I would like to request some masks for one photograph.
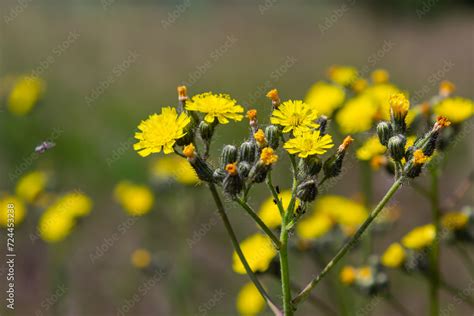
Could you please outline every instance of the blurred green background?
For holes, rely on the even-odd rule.
[[[231,270],[231,246],[219,221],[206,233],[195,247],[190,248],[185,240],[216,217],[209,193],[203,188],[182,188],[171,186],[157,195],[153,212],[135,221],[98,261],[91,262],[90,255],[129,219],[112,198],[114,183],[125,178],[147,184],[150,159],[142,159],[131,148],[133,135],[139,122],[163,106],[176,105],[176,85],[187,84],[190,95],[207,91],[229,93],[245,107],[256,107],[260,113],[270,114],[270,106],[264,95],[269,88],[278,87],[282,98],[302,99],[312,83],[325,77],[327,68],[333,64],[352,64],[367,73],[379,67],[389,70],[393,83],[422,99],[436,93],[438,84],[444,78],[456,83],[458,95],[473,98],[474,11],[471,1],[328,1],[324,2],[264,0],[252,1],[167,1],[163,2],[107,0],[95,1],[5,1],[1,2],[0,76],[36,73],[47,82],[47,90],[41,103],[27,117],[16,117],[0,108],[0,190],[12,190],[14,184],[9,177],[29,156],[37,145],[59,130],[55,148],[29,163],[25,171],[41,168],[54,172],[56,186],[62,190],[80,189],[94,199],[94,210],[63,244],[50,246],[27,237],[36,227],[33,213],[17,231],[17,315],[50,315],[42,304],[55,289],[51,282],[56,278],[67,279],[68,294],[61,298],[58,315],[113,315],[146,279],[130,265],[130,254],[135,248],[146,247],[169,266],[170,271],[128,314],[133,315],[203,315],[200,309],[218,290],[226,294],[206,314],[211,315],[235,315],[234,299],[239,287],[248,280]],[[428,203],[407,188],[396,197],[402,207],[402,220],[393,230],[376,243],[380,251],[416,224],[424,224],[430,217]],[[442,183],[442,197],[448,196],[452,188],[473,168],[472,134],[468,134],[452,151]],[[418,315],[423,314],[426,306],[425,283],[394,274],[393,284],[400,299]],[[243,121],[219,128],[217,142],[213,147],[214,158],[223,143],[239,143],[247,132]],[[460,287],[467,282],[461,266],[446,250],[443,254],[443,271]],[[358,169],[354,169],[330,191],[354,197],[359,193]],[[309,260],[293,255],[294,277],[302,284],[318,271]],[[241,239],[255,231],[247,216],[234,207],[229,214]],[[380,172],[377,177],[376,198],[383,194],[391,179]],[[394,312],[383,303],[376,306],[373,315],[388,315]],[[285,164],[281,164],[277,179],[283,188],[287,184]],[[256,208],[266,196],[263,189],[250,200]],[[452,315],[466,315],[469,311],[460,304]],[[307,305],[301,309],[302,314],[313,315],[314,309]],[[276,282],[268,281],[268,287],[277,294]],[[466,194],[466,203],[472,205],[472,194]]]

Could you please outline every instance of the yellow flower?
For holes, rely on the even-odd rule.
[[[435,228],[433,224],[427,224],[429,225],[420,226],[415,228],[403,237],[402,242],[403,246],[407,248],[417,250],[430,246],[434,240],[436,235]]]
[[[26,214],[26,208],[22,201],[17,197],[8,194],[6,195],[0,196],[0,226],[7,227],[8,223],[8,219],[12,219],[15,226],[22,222]],[[12,209],[13,211],[8,212]]]
[[[302,130],[307,129],[315,128],[319,127],[319,124],[315,123],[317,117],[317,113],[312,107],[300,100],[294,101],[290,100],[282,103],[278,108],[273,111],[270,119],[272,124],[283,126],[283,132],[286,133],[298,129]]]
[[[316,239],[324,235],[332,229],[334,225],[332,218],[327,214],[323,213],[313,212],[313,214],[303,219],[298,223],[296,231],[298,235],[301,239],[306,240]]]
[[[359,93],[363,92],[366,88],[367,88],[368,84],[367,80],[359,78],[353,82],[351,87],[354,92]]]
[[[265,301],[262,297],[258,290],[252,282],[249,282],[242,287],[237,295],[236,306],[239,315],[246,316],[255,316],[259,314],[265,307]]]
[[[356,157],[360,160],[366,161],[371,160],[375,157],[384,154],[386,150],[386,147],[381,144],[379,140],[378,136],[375,135],[366,140],[362,146],[356,151]]]
[[[275,228],[281,226],[281,216],[277,205],[273,201],[273,197],[269,197],[268,199],[263,202],[258,212],[259,216],[266,225],[270,228]],[[282,202],[282,205],[285,210],[288,208],[292,195],[290,190],[286,190],[281,192],[279,196]],[[298,205],[298,200],[296,203],[296,208]]]
[[[265,146],[266,144],[266,140],[264,131],[262,129],[258,129],[257,132],[254,133],[254,138],[259,145],[261,146]]]
[[[389,99],[389,104],[391,108],[391,110],[394,114],[395,117],[399,117],[403,118],[407,115],[409,108],[410,104],[408,100],[404,94],[402,93],[398,93],[391,95]]]
[[[260,160],[267,166],[275,163],[278,161],[278,155],[274,154],[274,150],[270,147],[264,147],[262,151],[260,156]]]
[[[341,196],[333,195],[328,195],[320,197],[316,200],[314,208],[315,212],[325,214],[331,218],[345,229],[357,228],[361,224],[362,224],[368,215],[368,211],[363,204],[359,203]]]
[[[390,96],[399,92],[398,88],[392,84],[386,83],[376,84],[369,87],[364,91],[363,95],[367,97],[371,98],[373,103],[377,109],[376,113],[377,119],[390,120],[390,109],[389,100]]]
[[[34,171],[27,174],[20,178],[16,185],[16,190],[15,188],[16,195],[25,201],[30,203],[34,202],[37,197],[43,192],[47,183],[48,178],[46,173],[41,171]]]
[[[28,114],[41,97],[43,93],[45,88],[45,84],[40,78],[33,76],[23,76],[16,81],[14,86],[8,97],[7,104],[8,108],[10,112],[16,115],[21,116]]]
[[[236,100],[232,99],[228,94],[215,94],[208,92],[196,95],[186,102],[186,109],[190,111],[197,111],[206,114],[204,120],[209,123],[213,123],[217,119],[220,124],[228,124],[229,119],[237,121],[242,120],[244,110],[242,106],[236,104]]]
[[[474,112],[474,102],[469,99],[458,97],[448,98],[435,105],[434,110],[434,114],[445,117],[450,121],[454,123],[459,123],[470,118]]]
[[[197,184],[200,182],[194,169],[187,160],[177,156],[165,156],[157,159],[152,163],[151,168],[151,172],[153,177],[159,180],[163,180],[172,179],[182,184],[188,185],[192,185]]]
[[[358,74],[357,69],[353,67],[347,66],[346,66],[335,65],[330,67],[328,72],[329,76],[330,79],[336,83],[341,84],[339,85],[347,86],[351,84],[358,78]]]
[[[415,164],[423,164],[427,161],[429,157],[425,156],[422,150],[420,148],[413,153],[413,160]]]
[[[39,220],[38,226],[38,230],[41,237],[44,241],[52,243],[58,242],[64,240],[70,233],[75,225],[75,221],[73,217],[57,208],[50,208],[45,211],[41,216]]]
[[[257,233],[249,237],[243,241],[240,245],[243,253],[247,260],[252,271],[257,272],[255,271],[263,272],[267,270],[272,260],[276,255],[277,253],[269,238],[261,234]],[[240,260],[236,252],[234,250],[233,257],[233,269],[236,273],[241,274],[246,274],[245,269]]]
[[[289,139],[283,146],[290,154],[297,154],[301,158],[305,158],[311,155],[321,155],[325,153],[329,149],[333,147],[332,137],[328,133],[321,137],[320,134],[320,130],[314,131],[304,131],[296,133],[294,138]]]
[[[467,226],[469,220],[469,216],[465,213],[461,212],[448,212],[442,217],[442,221],[441,222],[443,227],[450,230],[461,230]]]
[[[141,269],[145,268],[149,266],[151,262],[151,255],[149,251],[145,249],[137,249],[132,253],[131,258],[131,262],[134,267]]]
[[[128,181],[120,181],[116,186],[114,191],[114,195],[116,200],[124,209],[129,215],[136,216],[140,216],[145,214],[149,212],[153,204],[154,200],[153,193],[147,186],[143,185],[137,185],[132,183]]]
[[[308,104],[318,113],[329,116],[333,113],[333,111],[341,106],[344,100],[345,96],[344,90],[340,87],[336,85],[330,84],[321,81],[316,83],[311,87],[306,96],[305,101]]]
[[[351,266],[346,266],[344,267],[343,267],[340,273],[340,279],[343,284],[350,285],[355,281],[356,275],[356,269],[355,269]]]
[[[58,198],[55,202],[51,207],[55,207],[62,210],[69,215],[75,217],[81,217],[89,214],[92,207],[92,202],[90,198],[84,194],[79,192],[69,192]]]
[[[369,97],[364,94],[351,98],[345,105],[338,113],[336,117],[336,121],[339,126],[341,131],[345,134],[357,133],[362,132],[368,131],[372,126],[374,116],[377,112],[377,108],[374,103],[371,97]]]
[[[406,253],[404,248],[398,243],[392,243],[386,250],[382,256],[381,259],[381,263],[385,266],[391,268],[397,268],[401,266],[405,260],[406,256]]]
[[[151,114],[147,120],[141,122],[137,128],[142,131],[135,134],[135,138],[140,141],[133,146],[140,156],[146,157],[152,153],[157,153],[162,151],[166,154],[172,153],[174,144],[175,144],[177,139],[183,137],[186,133],[184,129],[191,121],[190,117],[185,113],[178,114],[175,108],[169,107],[163,107],[160,114]]]
[[[371,74],[372,83],[373,81],[375,84],[379,84],[388,82],[389,78],[389,72],[384,69],[375,69]]]

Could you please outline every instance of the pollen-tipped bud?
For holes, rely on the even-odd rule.
[[[422,147],[424,155],[429,156],[427,157],[432,156],[436,148],[439,132],[433,132],[430,136],[428,142]]]
[[[269,146],[276,150],[278,148],[279,144],[279,131],[277,127],[273,125],[270,125],[266,127],[265,132],[265,137]]]
[[[261,160],[259,160],[252,168],[250,171],[249,176],[252,182],[259,183],[263,182],[265,179],[269,170],[270,170],[271,166],[266,164]]]
[[[247,115],[246,115],[249,120],[249,124],[252,128],[252,130],[256,130],[258,125],[257,118],[257,110],[255,109],[251,109],[247,111]]]
[[[389,140],[392,135],[393,132],[391,124],[387,122],[383,121],[377,125],[376,131],[377,129],[377,134],[379,138],[380,143],[385,146],[387,146]]]
[[[179,101],[187,100],[188,96],[187,95],[187,90],[186,86],[182,85],[177,87],[178,97]]]
[[[239,160],[241,161],[245,161],[252,165],[255,162],[257,153],[257,147],[256,143],[249,141],[242,143],[239,150]]]
[[[308,177],[313,177],[317,176],[320,171],[322,167],[322,162],[320,158],[315,155],[313,155],[299,161],[298,168],[298,175],[300,179],[304,179]]]
[[[405,133],[406,129],[406,124],[405,119],[408,113],[408,110],[410,105],[408,99],[401,93],[397,93],[389,97],[389,102],[391,113],[391,117],[394,130],[397,133]]]
[[[272,104],[274,108],[278,108],[281,102],[277,89],[272,89],[266,94],[267,98],[269,98],[272,102]]]
[[[329,178],[338,176],[342,170],[342,165],[347,149],[354,139],[350,135],[345,137],[345,138],[341,144],[338,148],[337,152],[326,160],[323,165],[323,169],[325,178]]]
[[[312,179],[300,183],[297,187],[296,192],[297,199],[298,198],[304,202],[310,202],[314,201],[318,193],[318,190],[316,181]]]
[[[407,164],[407,176],[411,178],[414,178],[420,175],[423,165],[427,162],[428,158],[423,152],[423,150],[419,149],[413,152],[412,159],[410,160],[412,160],[410,164]]]
[[[222,166],[224,167],[237,161],[238,153],[237,148],[233,145],[225,145],[222,150],[220,159],[221,165]]]
[[[255,140],[259,146],[260,147],[265,147],[267,144],[267,142],[264,131],[262,129],[258,129],[253,135]]]
[[[318,124],[319,124],[319,128],[320,134],[321,137],[325,135],[326,133],[327,126],[328,122],[328,120],[327,116],[323,115],[316,120],[317,125]]]
[[[398,135],[393,136],[389,139],[388,144],[388,149],[391,156],[395,161],[399,161],[403,158],[405,154],[405,150],[406,138],[402,135],[398,134]]]
[[[447,118],[442,116],[438,116],[437,119],[436,123],[434,125],[432,130],[434,131],[438,131],[442,129],[443,128],[448,127],[452,124],[451,123]]]
[[[200,180],[208,182],[214,182],[213,172],[209,165],[196,154],[195,150],[195,146],[191,143],[183,148],[183,154],[187,159],[196,172],[197,175]]]
[[[243,186],[243,182],[238,172],[237,164],[235,163],[231,163],[226,165],[225,169],[227,173],[223,181],[223,189],[225,193],[231,196],[235,196],[242,190]]]
[[[202,139],[207,142],[211,140],[214,133],[214,125],[212,124],[210,124],[204,121],[201,121],[199,124],[199,131]]]

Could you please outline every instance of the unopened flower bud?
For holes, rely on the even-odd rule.
[[[257,153],[257,145],[251,141],[247,141],[247,142],[242,143],[240,147],[239,152],[240,161],[245,161],[252,165],[255,162]]]
[[[396,161],[400,161],[404,156],[405,154],[405,150],[406,138],[402,135],[398,134],[398,135],[393,136],[389,139],[388,144],[388,149],[392,158]]]
[[[405,133],[406,129],[406,124],[405,119],[408,113],[408,110],[410,105],[408,99],[401,93],[397,93],[389,97],[389,102],[390,106],[392,123],[394,131],[397,133]]]
[[[315,180],[311,179],[306,181],[305,181],[298,185],[296,191],[296,195],[301,201],[306,202],[310,202],[314,201],[318,193],[317,184]]]
[[[278,91],[277,89],[271,89],[266,95],[272,102],[272,104],[275,109],[279,107],[281,101],[279,96]]]
[[[194,145],[192,143],[184,147],[183,153],[187,158],[191,165],[195,170],[197,175],[200,180],[208,182],[213,182],[214,180],[213,176],[213,172],[209,165],[201,158],[196,154]]]
[[[224,192],[231,196],[235,196],[242,190],[243,186],[243,182],[238,172],[237,166],[236,163],[231,163],[226,165],[225,169],[228,173],[225,177],[223,181],[223,188]]]
[[[269,146],[276,150],[278,148],[279,144],[279,133],[280,133],[278,129],[275,125],[270,125],[266,127],[265,132],[265,137]]]
[[[327,178],[335,177],[339,175],[342,170],[342,165],[347,149],[354,139],[350,136],[346,136],[342,143],[338,148],[338,151],[334,155],[330,157],[324,162],[323,166],[324,176]]]
[[[214,171],[213,175],[214,181],[218,183],[221,183],[224,179],[227,174],[227,173],[224,169],[220,168],[218,168]]]
[[[199,131],[202,139],[207,142],[210,141],[214,133],[214,125],[212,124],[210,124],[204,121],[201,121],[199,124]]]
[[[239,162],[237,167],[239,175],[243,178],[245,178],[249,175],[251,168],[250,164],[249,163],[245,161],[240,161],[242,162]]]
[[[237,149],[235,146],[231,145],[225,145],[222,150],[221,155],[221,166],[223,166],[224,167],[237,161],[238,153]]]
[[[251,182],[259,183],[263,182],[265,179],[267,174],[271,167],[271,165],[267,165],[261,160],[259,160],[252,168],[249,174],[249,178],[253,181]]]
[[[257,115],[257,111],[256,109],[252,109],[247,111],[247,117],[249,120],[249,124],[251,127],[253,131],[257,130],[258,126]]]
[[[379,138],[380,143],[385,146],[389,145],[388,144],[388,141],[392,135],[393,131],[392,132],[392,127],[390,123],[383,121],[377,125],[377,134]]]
[[[320,134],[321,137],[325,135],[326,133],[327,126],[328,122],[328,120],[327,116],[323,115],[316,120],[317,125],[318,124],[319,124],[319,128]]]
[[[313,177],[317,176],[320,171],[322,167],[322,162],[320,158],[315,155],[313,155],[299,161],[298,168],[298,175],[300,179],[304,179],[308,177]]]
[[[436,148],[439,132],[437,131],[438,132],[433,132],[430,136],[429,140],[428,141],[423,147],[423,154],[429,157],[430,156],[432,156]]]

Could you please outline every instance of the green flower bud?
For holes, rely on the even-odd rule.
[[[220,159],[221,163],[221,166],[224,167],[228,164],[229,164],[233,163],[237,161],[238,153],[237,148],[233,145],[225,145],[222,150]]]
[[[387,146],[391,156],[395,161],[399,161],[403,158],[405,154],[405,150],[406,138],[402,135],[398,134],[398,135],[393,136],[389,139],[388,144],[388,146]]]
[[[245,161],[252,165],[255,161],[257,157],[257,147],[256,143],[249,141],[245,141],[247,142],[242,143],[240,147],[239,153],[240,161]]]
[[[379,138],[379,140],[382,145],[387,146],[389,140],[392,135],[393,132],[391,124],[387,122],[383,121],[377,125],[377,134]]]
[[[199,124],[199,131],[202,139],[207,142],[210,141],[214,133],[214,124],[208,124],[207,122],[203,121],[202,120]]]
[[[224,169],[220,168],[218,168],[214,171],[213,175],[214,181],[218,183],[222,182],[227,174],[227,173]]]
[[[206,182],[214,182],[213,172],[209,165],[203,160],[199,156],[195,156],[195,157],[189,159],[188,157],[188,160],[193,168],[194,168],[199,179]]]
[[[249,175],[251,168],[251,167],[249,163],[245,161],[241,161],[242,162],[239,162],[237,167],[238,169],[238,173],[242,176],[240,177],[245,178]]]
[[[296,195],[301,201],[305,202],[309,202],[314,201],[318,193],[317,184],[315,180],[311,179],[303,182],[297,186]]]
[[[338,158],[338,154],[334,154],[325,161],[323,165],[324,177],[329,178],[335,177],[339,175],[342,169],[342,158]]]
[[[266,165],[261,161],[258,162],[258,163],[254,165],[249,174],[249,178],[251,178],[252,182],[259,183],[263,182],[265,179],[267,174],[271,167],[271,165]]]
[[[319,127],[320,135],[321,137],[325,135],[326,133],[327,126],[328,124],[328,120],[327,116],[323,115],[316,120],[316,123],[320,125]]]
[[[223,191],[227,194],[231,196],[235,196],[240,193],[243,188],[243,181],[238,173],[234,175],[232,174],[227,174],[224,179],[223,182]]]
[[[186,134],[182,137],[176,140],[176,144],[179,146],[184,146],[189,144],[192,143],[195,135],[193,124],[189,124],[185,127],[184,131]]]
[[[279,131],[277,127],[273,125],[270,125],[266,127],[265,132],[265,137],[269,146],[274,149],[277,149],[279,145]]]
[[[308,177],[310,177],[317,176],[320,171],[322,167],[322,162],[320,158],[316,156],[310,156],[304,159],[300,159],[298,166],[298,175],[300,179],[304,179]]]

